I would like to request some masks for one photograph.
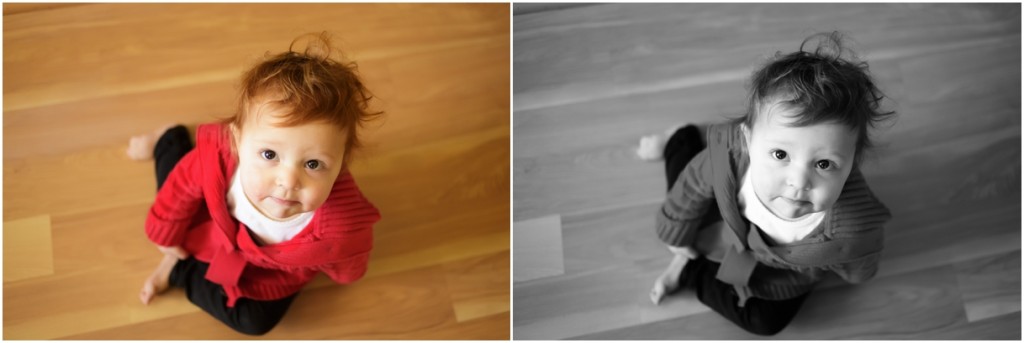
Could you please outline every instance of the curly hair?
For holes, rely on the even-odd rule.
[[[383,113],[369,111],[369,102],[373,97],[358,76],[356,63],[344,63],[331,58],[332,49],[328,32],[305,34],[292,41],[288,52],[272,55],[268,52],[266,58],[243,74],[236,110],[233,116],[225,119],[225,123],[232,124],[240,134],[248,117],[255,114],[250,112],[253,105],[261,103],[269,103],[288,112],[277,125],[286,127],[321,121],[333,124],[347,133],[343,165],[347,166],[351,158],[352,152],[362,146],[358,130],[362,125]],[[304,51],[298,52],[293,49],[298,42],[305,38],[310,39]]]
[[[780,106],[790,111],[796,120],[789,125],[800,127],[826,122],[840,123],[855,130],[857,134],[855,159],[858,164],[862,160],[862,152],[874,147],[867,131],[878,123],[894,115],[894,111],[880,111],[880,102],[885,97],[872,80],[866,62],[858,61],[851,51],[843,47],[843,35],[837,31],[829,33],[818,33],[807,38],[801,43],[799,51],[783,55],[780,51],[762,67],[754,73],[751,79],[747,114],[735,120],[753,130],[756,116],[770,114],[772,106]],[[812,51],[804,51],[805,46],[813,40],[817,40],[818,46]],[[852,56],[843,58],[848,53]]]

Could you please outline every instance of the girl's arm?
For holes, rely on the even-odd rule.
[[[667,195],[666,199],[656,217],[657,236],[665,243],[674,247],[691,247],[697,238],[696,234],[704,216],[715,199],[711,182],[712,172],[707,148],[696,155],[684,169]]]
[[[151,208],[145,224],[146,233],[150,240],[159,246],[168,247],[174,247],[182,244],[188,228],[196,212],[203,202],[202,191],[202,167],[197,149],[193,149],[182,158],[171,172],[158,193],[155,202]]]
[[[878,271],[879,253],[875,253],[861,258],[854,262],[834,265],[829,268],[847,282],[856,284],[864,282],[874,277]]]
[[[656,227],[658,236],[668,247],[673,254],[673,259],[655,283],[649,295],[652,302],[657,306],[665,295],[678,288],[680,273],[690,259],[696,258],[698,254],[693,247],[704,216],[715,199],[710,179],[712,174],[707,148],[696,155],[683,170],[667,195],[666,199],[656,217]]]
[[[334,247],[332,253],[343,255],[339,262],[331,263],[320,266],[319,269],[334,281],[340,284],[347,284],[358,280],[366,273],[368,266],[368,261],[372,247],[372,224],[345,232],[343,237],[339,237],[343,243]]]
[[[347,260],[342,262],[334,263],[322,266],[320,270],[326,274],[331,279],[335,282],[341,284],[346,284],[354,282],[362,278],[366,274],[368,262],[369,252],[358,256],[354,256]]]
[[[843,259],[847,263],[839,263],[829,266],[830,269],[847,282],[854,283],[861,283],[874,277],[878,271],[879,259],[884,247],[884,224],[891,216],[884,206],[879,205],[870,211],[864,211],[859,215],[853,216],[846,212],[833,214],[837,217],[848,218],[844,221],[847,225],[840,226],[832,229],[832,238],[854,238],[845,253],[851,257]],[[864,200],[857,203],[864,204]]]

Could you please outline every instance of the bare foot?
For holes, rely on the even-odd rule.
[[[178,259],[168,255],[164,255],[164,256],[154,271],[146,280],[139,294],[139,298],[143,304],[148,305],[155,296],[165,291],[169,286],[169,276]]]
[[[129,158],[138,161],[145,161],[153,158],[153,152],[155,145],[161,136],[168,130],[177,125],[171,124],[160,128],[151,133],[138,135],[131,137],[126,153]]]
[[[648,161],[660,161],[663,157],[663,152],[668,141],[671,137],[678,129],[689,124],[683,124],[671,128],[667,130],[662,134],[654,134],[641,137],[636,153],[641,160]]]
[[[659,305],[662,299],[668,294],[673,292],[679,288],[680,284],[680,275],[683,269],[689,260],[690,259],[680,255],[676,255],[662,274],[658,277],[650,293],[650,298],[653,304]]]

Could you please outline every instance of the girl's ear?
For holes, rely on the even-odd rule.
[[[228,124],[229,131],[231,136],[230,142],[231,146],[231,150],[237,155],[240,138],[240,133],[239,129],[236,124],[233,122]]]
[[[751,131],[750,133],[750,129],[746,123],[745,122],[740,124],[740,127],[744,137],[744,142],[745,142],[747,146],[749,146]]]

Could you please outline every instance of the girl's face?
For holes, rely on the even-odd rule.
[[[342,167],[347,133],[333,125],[323,122],[312,122],[289,127],[276,126],[284,112],[271,109],[263,104],[258,104],[260,115],[249,115],[241,135],[234,129],[239,161],[238,171],[244,193],[250,202],[263,214],[273,219],[284,220],[297,214],[315,210],[325,202]]]
[[[753,130],[743,126],[750,162],[750,177],[756,197],[777,217],[787,220],[799,219],[805,215],[830,209],[838,198],[851,171],[855,156],[856,132],[840,123],[820,123],[801,127],[787,126],[796,120],[787,110],[776,107],[771,113],[758,115]]]

